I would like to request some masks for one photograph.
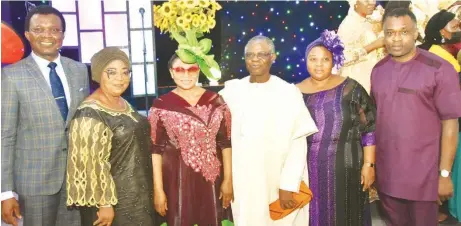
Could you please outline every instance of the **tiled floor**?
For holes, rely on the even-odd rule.
[[[379,215],[377,208],[378,203],[376,202],[375,202],[373,203],[372,204],[371,210],[372,214],[372,226],[386,226],[386,225]],[[457,223],[459,224],[445,224],[439,226],[461,226],[461,223]]]

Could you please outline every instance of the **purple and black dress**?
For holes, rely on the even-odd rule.
[[[362,147],[375,145],[375,124],[376,108],[372,100],[362,86],[353,79],[347,78],[339,85],[331,89],[309,94],[304,94],[304,101],[320,132],[308,137],[308,155],[309,185],[314,195],[310,205],[310,226],[364,226],[371,225],[371,219],[368,192],[362,192],[361,173],[364,153]]]

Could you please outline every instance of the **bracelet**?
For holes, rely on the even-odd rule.
[[[107,205],[101,206],[98,208],[108,208],[113,206],[109,204]]]
[[[374,168],[375,164],[374,163],[366,162],[365,161],[364,166],[368,166],[369,167]]]

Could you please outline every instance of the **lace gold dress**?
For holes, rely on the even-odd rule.
[[[83,226],[92,225],[97,219],[98,206],[112,205],[115,213],[112,226],[136,225],[153,225],[153,202],[152,198],[153,188],[152,164],[151,155],[150,125],[146,118],[138,113],[125,101],[127,108],[121,111],[110,109],[95,100],[88,100],[83,102],[77,110],[71,124],[69,132],[69,148],[67,172],[67,206],[79,206]]]

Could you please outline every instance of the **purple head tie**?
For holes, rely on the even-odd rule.
[[[312,49],[313,48],[317,46],[322,46],[332,53],[333,57],[333,64],[335,68],[339,70],[343,65],[345,60],[344,53],[344,45],[337,34],[333,31],[331,31],[325,30],[318,39],[315,40],[307,46],[305,53],[306,60],[309,53]]]

